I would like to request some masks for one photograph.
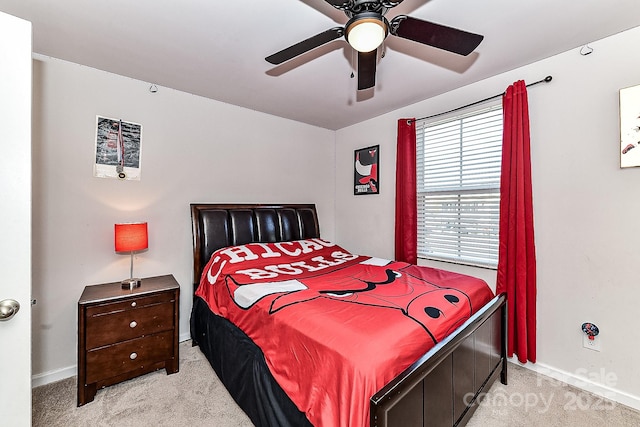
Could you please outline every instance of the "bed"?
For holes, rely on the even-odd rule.
[[[327,419],[323,414],[324,409],[301,411],[316,391],[312,368],[307,378],[288,378],[274,358],[281,341],[272,331],[256,333],[256,326],[250,323],[244,331],[235,325],[252,318],[247,314],[259,303],[269,300],[270,315],[277,311],[301,320],[296,324],[312,324],[314,328],[336,319],[315,322],[306,314],[314,311],[312,304],[339,304],[352,310],[350,316],[358,319],[361,306],[379,306],[365,293],[358,293],[358,305],[336,300],[355,296],[334,290],[318,291],[296,288],[298,281],[287,281],[293,288],[279,288],[258,296],[253,295],[255,287],[238,281],[237,277],[246,277],[272,285],[274,272],[290,274],[294,270],[313,271],[313,278],[302,280],[313,288],[319,267],[349,272],[350,277],[358,276],[350,268],[370,268],[388,274],[376,282],[361,280],[370,290],[392,282],[399,276],[417,278],[434,287],[434,295],[446,286],[433,283],[432,277],[449,277],[450,273],[427,268],[427,276],[421,276],[423,268],[351,254],[333,243],[321,240],[315,204],[191,204],[193,239],[194,297],[191,318],[191,334],[194,345],[198,345],[233,398],[257,426],[353,425],[388,426],[456,426],[466,424],[491,384],[500,376],[502,383],[507,384],[506,344],[506,296],[492,294],[462,320],[445,330],[438,330],[414,316],[410,319],[419,332],[412,331],[410,336],[426,331],[429,336],[435,335],[429,349],[413,357],[409,363],[400,356],[389,357],[392,363],[399,360],[392,378],[376,373],[376,381],[363,381],[371,392],[363,407],[350,410],[357,415]],[[248,248],[276,257],[275,251],[283,251],[289,255],[307,251],[326,255],[312,258],[321,264],[311,265],[303,263],[269,265],[265,271],[252,264],[226,281],[227,285],[209,300],[205,299],[211,280],[221,280],[237,253],[252,254]],[[338,385],[340,399],[357,400],[358,387],[344,386],[341,373],[338,380],[320,372]],[[219,299],[234,298],[243,295],[235,299],[234,316],[216,305]],[[304,351],[293,351],[296,360],[303,358],[307,344],[304,337],[297,338],[297,329],[286,333],[302,343]],[[446,290],[446,299],[465,300],[467,293],[460,294],[455,290]],[[380,324],[380,334],[393,338],[385,324]],[[367,354],[385,354],[387,345],[381,344],[378,350]],[[401,312],[408,318],[407,310],[385,310],[395,316]],[[251,336],[264,346],[259,347]]]

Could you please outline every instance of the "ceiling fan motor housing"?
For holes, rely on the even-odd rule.
[[[384,0],[360,0],[334,1],[328,0],[326,1],[336,8],[344,11],[350,18],[357,14],[365,12],[376,12],[385,15],[388,9],[392,8],[400,4],[403,0],[396,1]]]

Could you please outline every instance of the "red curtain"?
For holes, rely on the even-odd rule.
[[[416,264],[417,260],[417,192],[416,161],[416,131],[414,118],[407,119],[398,119],[397,146],[396,179],[396,207],[395,230],[395,260]]]
[[[536,269],[530,155],[530,142],[527,91],[524,81],[518,81],[509,87],[503,97],[503,113],[504,121],[500,205],[499,257],[496,289],[498,293],[506,292],[508,299],[508,338],[507,353],[510,358],[515,352],[520,362],[536,362]]]

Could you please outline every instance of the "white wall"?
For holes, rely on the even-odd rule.
[[[181,285],[180,338],[187,339],[192,287],[192,254],[189,202],[277,202],[316,203],[323,237],[334,239],[334,132],[160,87],[156,94],[149,93],[149,84],[55,59],[38,58],[34,61],[33,164],[33,296],[38,300],[33,312],[33,371],[36,384],[74,375],[76,362],[77,302],[85,285],[122,280],[129,276],[129,257],[114,253],[113,224],[118,222],[149,221],[149,250],[134,257],[134,275],[144,277],[172,273]],[[143,124],[141,181],[122,181],[92,177],[96,114]]]
[[[338,243],[354,251],[393,258],[395,177],[396,120],[403,117],[422,117],[456,108],[501,92],[514,81],[522,79],[530,83],[552,74],[553,82],[528,89],[531,126],[534,211],[538,265],[538,362],[533,368],[600,393],[616,392],[614,399],[640,409],[640,366],[637,362],[640,345],[637,318],[640,289],[636,264],[640,234],[640,197],[640,168],[619,169],[619,89],[640,84],[640,56],[634,54],[634,47],[640,45],[640,27],[590,44],[595,51],[587,56],[580,55],[578,49],[506,73],[338,131],[336,137],[336,234]],[[376,144],[381,144],[381,195],[353,196],[351,190],[353,175],[353,149]],[[592,321],[600,328],[601,353],[582,348],[581,323]],[[494,283],[495,271],[466,269]],[[443,264],[446,268],[457,269],[454,264]]]

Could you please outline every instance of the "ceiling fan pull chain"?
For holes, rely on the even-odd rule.
[[[350,77],[352,80],[355,76],[354,72],[355,66],[354,50],[352,48],[351,51],[351,64],[352,70],[350,76]]]

